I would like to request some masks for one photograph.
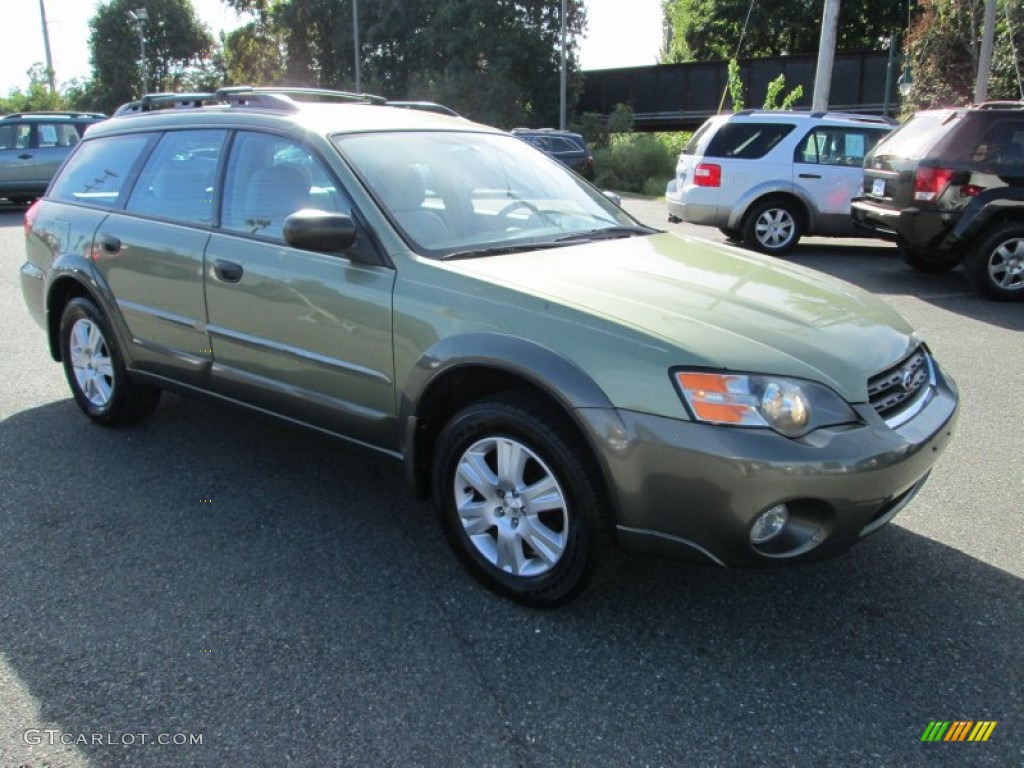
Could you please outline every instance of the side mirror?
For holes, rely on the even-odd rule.
[[[602,192],[606,198],[615,204],[620,207],[622,206],[622,201],[620,196],[614,192],[607,190],[603,190]]]
[[[283,227],[283,236],[287,243],[297,248],[314,251],[341,252],[351,247],[356,240],[357,230],[354,220],[347,214],[311,209],[304,209],[292,214],[286,218]]]

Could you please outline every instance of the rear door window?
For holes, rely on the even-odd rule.
[[[227,133],[223,130],[172,131],[162,138],[143,168],[126,207],[132,212],[198,224],[209,225],[213,223],[213,192],[219,160]]]
[[[862,166],[865,155],[886,132],[861,128],[835,127],[822,126],[812,130],[796,148],[794,160],[799,163],[858,167]]]
[[[735,122],[724,124],[712,138],[705,153],[709,157],[749,159],[759,159],[766,155],[796,127],[792,124],[776,123],[741,123]]]

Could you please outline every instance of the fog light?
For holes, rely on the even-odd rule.
[[[785,528],[789,519],[789,513],[785,503],[773,507],[762,513],[755,521],[750,532],[750,541],[756,545],[766,543],[780,534]]]

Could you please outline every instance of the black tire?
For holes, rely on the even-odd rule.
[[[1024,224],[1015,222],[1005,224],[977,241],[967,254],[964,262],[965,274],[969,285],[976,291],[992,299],[1002,301],[1024,301]]]
[[[922,251],[900,244],[898,250],[901,257],[905,263],[917,271],[934,274],[940,274],[953,270],[960,262],[959,257],[945,253],[938,253]]]
[[[796,203],[780,198],[771,198],[754,204],[745,216],[742,230],[743,242],[749,247],[759,252],[774,255],[781,255],[789,252],[797,245],[804,231],[803,214]]]
[[[726,227],[718,227],[719,231],[731,242],[741,242],[743,235],[740,229]]]
[[[80,297],[72,300],[65,306],[60,323],[60,348],[65,374],[77,405],[90,419],[104,426],[111,426],[139,421],[152,413],[159,403],[161,392],[159,388],[134,382],[128,375],[114,334],[102,312],[87,298]]]
[[[575,435],[563,415],[542,400],[523,394],[509,393],[468,406],[452,418],[439,435],[432,478],[434,502],[444,533],[457,556],[478,580],[493,591],[534,607],[554,607],[573,599],[592,581],[598,560],[614,561],[610,554],[604,486],[586,448]],[[535,513],[529,489],[537,490],[543,480],[549,507]],[[501,451],[519,471],[499,471],[497,461]],[[473,485],[466,471],[477,474]]]

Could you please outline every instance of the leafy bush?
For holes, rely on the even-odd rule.
[[[607,147],[594,149],[595,184],[600,188],[651,195],[663,194],[665,185],[674,173],[676,157],[656,136],[649,134],[615,134]]]

